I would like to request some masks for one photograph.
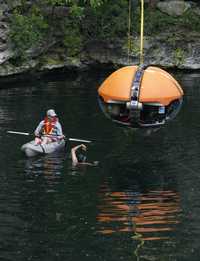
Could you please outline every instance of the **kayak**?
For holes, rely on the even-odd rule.
[[[63,150],[65,146],[65,141],[64,139],[62,140],[58,140],[60,141],[53,142],[46,144],[35,144],[35,141],[33,140],[23,145],[22,144],[21,151],[24,152],[27,157],[32,157],[38,155],[45,154],[49,154]]]

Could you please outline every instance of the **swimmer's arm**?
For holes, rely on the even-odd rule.
[[[79,149],[77,148],[81,146],[77,146],[71,149],[72,165],[73,163],[73,165],[77,165],[78,164],[78,160],[76,154],[76,150]]]
[[[97,161],[93,161],[95,162],[78,162],[78,165],[93,166],[98,166],[99,164],[99,162]]]
[[[79,165],[91,166],[95,166],[94,165],[93,163],[85,162],[78,162]]]
[[[78,161],[76,154],[77,149],[79,149],[81,147],[87,148],[86,147],[84,144],[79,144],[81,145],[78,145],[72,148],[71,150],[72,164],[75,165],[80,164]]]

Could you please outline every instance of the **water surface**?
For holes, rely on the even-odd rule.
[[[200,237],[200,213],[199,200],[200,196],[199,187],[200,182],[199,165],[200,90],[199,88],[200,74],[178,73],[173,74],[183,87],[185,94],[182,110],[174,121],[150,135],[138,131],[131,134],[115,125],[103,116],[98,106],[96,89],[108,74],[108,72],[94,72],[72,75],[68,73],[24,82],[12,82],[6,86],[10,88],[0,90],[0,179],[0,260],[67,261],[84,260],[106,261],[131,260],[188,260],[195,261],[200,259],[199,241]],[[77,143],[68,143],[65,153],[27,159],[20,151],[20,146],[33,137],[6,134],[7,130],[32,132],[49,108],[54,108],[58,114],[66,136],[75,138],[90,139],[94,141],[88,148],[88,160],[99,160],[101,164],[97,167],[86,167],[75,169],[71,167],[70,148]]]

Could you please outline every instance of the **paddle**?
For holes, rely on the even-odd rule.
[[[34,135],[29,133],[23,132],[9,131],[6,132],[12,134],[24,135],[29,136],[30,135]]]
[[[20,135],[33,136],[34,136],[34,134],[26,132],[22,132],[12,131],[7,131],[7,133]],[[74,141],[86,143],[90,143],[93,141],[81,139],[71,138],[65,138],[70,141]]]

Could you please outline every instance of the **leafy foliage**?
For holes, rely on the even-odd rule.
[[[69,31],[65,33],[64,37],[63,42],[64,47],[67,48],[67,55],[72,57],[75,56],[80,53],[80,52],[82,45],[82,40],[79,34],[76,30],[74,30],[69,32]]]
[[[184,63],[185,55],[184,50],[180,48],[176,48],[178,49],[175,49],[174,53],[174,57],[175,63],[177,66],[183,64]]]
[[[105,0],[84,0],[80,1],[76,0],[44,0],[44,2],[45,4],[54,6],[57,5],[74,5],[72,6],[76,5],[78,6],[82,5],[82,3],[86,5],[87,7],[88,3],[92,8],[100,7],[98,6],[102,5]]]
[[[41,14],[39,9],[35,7],[31,9],[31,11],[29,15],[23,15],[21,14],[16,10],[13,15],[11,19],[11,28],[10,37],[15,50],[21,55],[24,55],[24,51],[39,43],[40,41],[46,33],[48,26],[48,25],[44,18]]]
[[[145,8],[145,34],[148,35],[153,35],[158,34],[162,32],[175,32],[183,30],[186,31],[200,31],[200,21],[199,16],[195,14],[192,10],[192,9],[189,10],[181,16],[175,17],[165,14],[158,10],[153,10],[149,8]],[[134,21],[137,25],[137,32],[139,32],[140,14],[140,10],[138,9],[135,13],[134,17],[135,17]]]
[[[63,0],[44,0],[44,2],[43,0],[44,4],[53,6],[58,5],[64,5],[69,1]]]
[[[11,19],[11,28],[10,37],[16,52],[21,55],[26,50],[37,45],[42,41],[51,41],[54,37],[60,44],[66,48],[68,54],[75,55],[80,51],[85,42],[92,40],[100,40],[109,41],[117,39],[127,39],[128,29],[128,21],[129,13],[128,6],[129,0],[119,0],[115,1],[111,0],[45,0],[41,1],[39,0],[33,1],[31,6],[29,0],[21,0],[21,6],[16,9]],[[193,31],[192,30],[200,31],[200,19],[191,9],[182,16],[178,17],[173,17],[163,13],[155,8],[151,8],[146,3],[145,8],[145,24],[144,31],[145,35],[153,36],[165,32],[178,32],[181,30]],[[131,12],[131,36],[135,36],[139,34],[140,30],[140,6],[139,1],[133,1]],[[58,16],[54,12],[58,7],[67,9],[67,14]],[[45,9],[50,9],[50,15],[45,14]],[[174,36],[171,40],[175,42]],[[156,2],[153,0],[148,3]]]
[[[105,1],[101,0],[50,0],[36,1],[30,8],[30,4],[28,0],[22,0],[21,5],[14,12],[11,18],[11,25],[10,38],[17,55],[24,56],[26,50],[30,48],[38,45],[38,43],[46,37],[50,37],[53,33],[58,31],[64,37],[61,40],[66,48],[70,49],[70,53],[76,53],[80,49],[81,45],[81,37],[80,33],[82,20],[85,16],[84,12],[87,8],[96,9]],[[69,14],[67,18],[66,17],[58,19],[53,16],[54,12],[53,11],[56,6],[67,6],[69,9]],[[52,16],[50,17],[46,16],[43,10],[47,7],[52,8]]]
[[[87,38],[106,39],[112,39],[116,37],[126,36],[127,32],[127,1],[121,0],[115,2],[111,1],[106,2],[103,4],[97,9],[87,8],[85,11],[85,17],[84,22],[82,25],[82,29],[83,33]]]

